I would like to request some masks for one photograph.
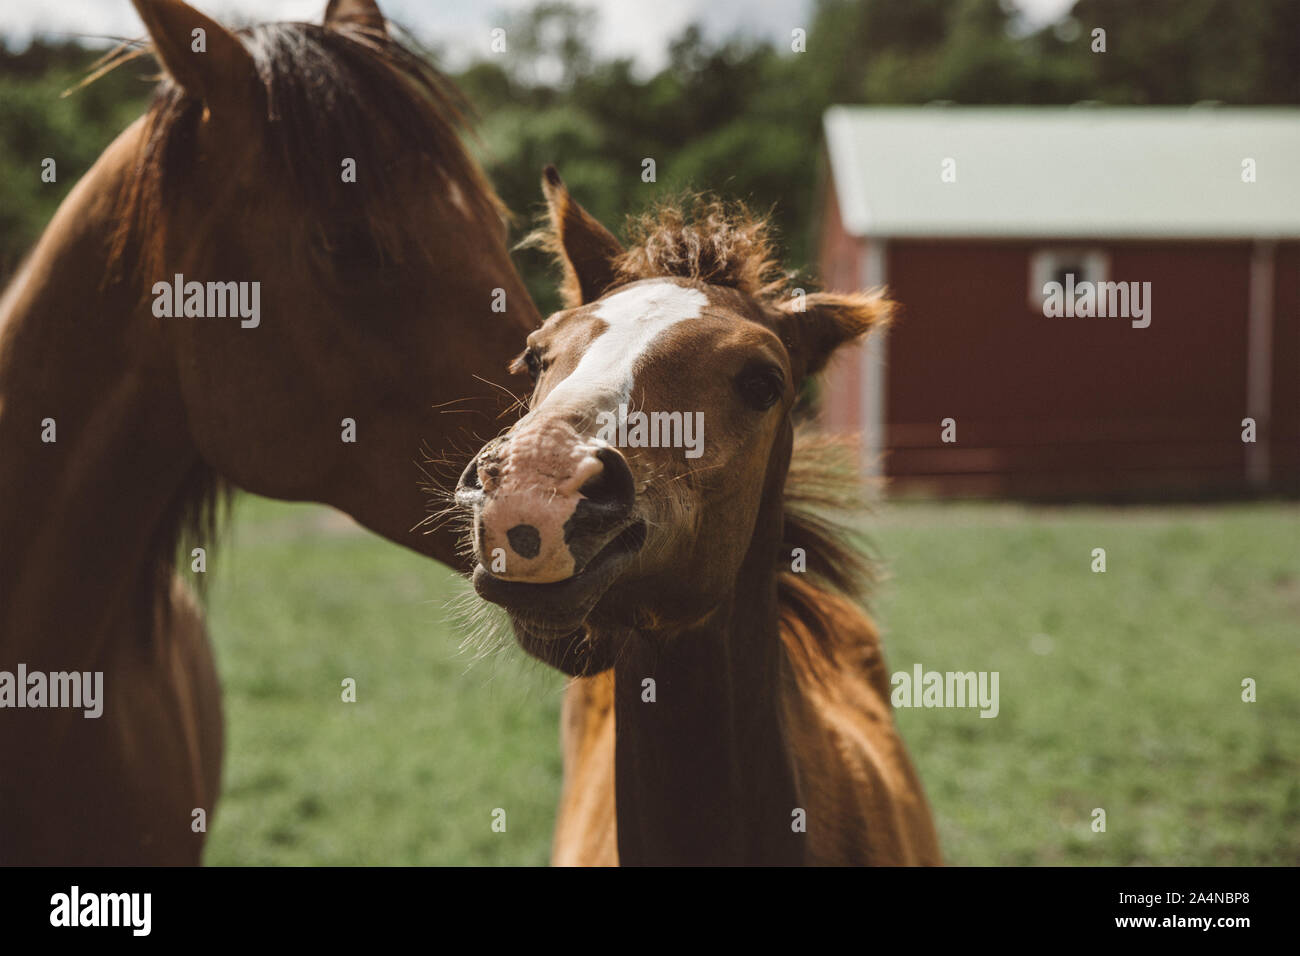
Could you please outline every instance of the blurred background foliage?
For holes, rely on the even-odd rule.
[[[508,52],[484,57],[453,73],[475,116],[474,149],[517,219],[517,236],[526,230],[540,205],[539,172],[546,162],[556,162],[578,199],[616,231],[624,216],[682,189],[712,190],[772,211],[790,268],[804,272],[811,264],[823,110],[833,103],[918,104],[941,102],[960,104],[1189,104],[1208,100],[1237,105],[1300,104],[1300,4],[1293,0],[1078,0],[1069,15],[1051,26],[1030,31],[1005,0],[816,0],[807,19],[806,53],[754,39],[708,40],[699,27],[688,27],[671,41],[666,64],[656,75],[640,76],[629,59],[607,58],[591,44],[593,12],[578,4],[545,0],[506,20]],[[68,42],[37,41],[21,52],[0,45],[0,283],[11,274],[66,192],[110,141],[148,102],[152,64],[132,64],[62,98],[103,51]],[[554,277],[542,252],[521,251],[517,260],[543,312],[555,308]],[[47,156],[58,160],[58,183],[41,184],[39,163]],[[1091,52],[1091,30],[1106,29],[1106,54]],[[657,183],[641,181],[643,159],[656,162]]]

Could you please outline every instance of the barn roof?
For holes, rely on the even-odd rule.
[[[924,107],[831,107],[824,118],[830,164],[845,230],[856,236],[937,237],[1092,237],[1271,238],[1300,237],[1300,109],[1217,107],[965,107],[936,105]],[[941,166],[948,157],[955,160],[956,182],[941,181]],[[1255,183],[1242,182],[1243,159],[1255,159]]]

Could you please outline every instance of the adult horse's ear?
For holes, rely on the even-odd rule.
[[[873,292],[841,293],[814,293],[778,305],[782,336],[794,359],[802,368],[802,375],[812,375],[823,369],[835,350],[869,332],[887,325],[895,310],[895,303],[878,290]]]
[[[345,24],[350,24],[381,32],[386,32],[386,20],[374,0],[329,0],[324,16],[323,22],[327,26]]]
[[[226,105],[246,110],[249,93],[257,81],[257,71],[251,55],[235,34],[180,0],[131,0],[149,33],[156,56],[172,79],[189,95],[202,100],[213,112],[220,112]]]
[[[548,165],[544,170],[542,187],[548,206],[552,235],[551,246],[563,265],[565,277],[562,293],[565,306],[571,308],[594,301],[616,282],[617,275],[614,263],[624,250],[615,237],[572,198],[555,167]]]

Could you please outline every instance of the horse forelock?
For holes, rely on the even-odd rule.
[[[776,258],[771,218],[754,213],[741,201],[728,202],[706,193],[662,202],[647,213],[629,220],[628,231],[631,244],[615,263],[615,270],[624,281],[663,277],[678,277],[698,280],[711,285],[735,289],[762,304],[775,297],[784,283],[785,275]]]
[[[452,84],[419,54],[381,32],[354,26],[324,26],[306,23],[270,23],[236,30],[256,67],[261,100],[249,104],[251,129],[259,136],[268,193],[282,191],[303,214],[288,223],[293,228],[345,227],[371,246],[387,263],[434,260],[429,224],[418,198],[403,194],[394,172],[401,162],[428,162],[445,182],[450,203],[474,221],[475,229],[504,239],[509,213],[460,139],[467,112]],[[204,104],[164,75],[146,115],[134,175],[128,177],[117,199],[118,227],[113,237],[109,275],[136,268],[144,275],[163,274],[165,241],[170,228],[185,228],[174,220],[175,199],[187,189]],[[340,162],[345,158],[356,161],[357,180],[341,187]],[[110,62],[110,69],[150,50],[145,45]],[[334,273],[325,262],[317,272],[328,282]],[[242,147],[234,141],[232,156]]]
[[[778,298],[787,278],[776,257],[776,243],[770,217],[754,213],[742,201],[727,201],[706,193],[688,193],[663,200],[645,213],[628,218],[625,229],[630,244],[610,265],[615,280],[604,292],[644,279],[679,278],[696,280],[712,286],[732,289],[752,299],[759,306],[771,305]],[[545,222],[524,239],[520,246],[539,248],[563,262],[567,252],[554,225]],[[567,274],[561,297],[572,308],[584,300],[575,275]]]

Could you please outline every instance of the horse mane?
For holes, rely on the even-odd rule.
[[[253,59],[263,96],[254,104],[263,153],[273,165],[266,173],[305,214],[284,227],[306,230],[312,270],[325,290],[337,289],[341,280],[331,253],[359,251],[381,267],[435,262],[435,251],[424,241],[418,213],[396,187],[395,164],[414,160],[429,164],[458,189],[466,211],[503,240],[510,215],[460,138],[468,111],[454,85],[419,54],[384,32],[349,22],[327,26],[298,22],[255,25],[235,31]],[[122,281],[124,273],[147,279],[144,289],[165,270],[169,211],[190,186],[187,173],[195,166],[198,128],[205,105],[163,74],[148,109],[133,173],[115,199],[116,227],[111,237],[104,283]],[[140,597],[164,608],[177,558],[188,542],[213,542],[234,490],[204,463],[198,464],[168,507],[152,542],[157,556],[149,594]],[[147,41],[136,41],[117,48],[96,64],[81,86],[154,50]],[[356,159],[358,179],[340,191],[339,157]]]
[[[619,284],[650,278],[677,277],[694,279],[711,285],[732,288],[766,306],[777,298],[787,278],[775,255],[775,244],[769,218],[751,212],[742,201],[728,202],[708,194],[697,194],[661,202],[646,213],[630,218],[626,227],[630,245],[613,263]]]
[[[342,243],[348,252],[358,249],[390,267],[418,257],[417,264],[434,261],[434,251],[421,241],[413,204],[401,201],[392,172],[397,164],[414,158],[432,165],[456,187],[475,217],[504,233],[508,212],[458,135],[467,125],[465,103],[450,81],[419,54],[383,32],[346,22],[327,26],[297,21],[254,25],[235,31],[254,61],[263,95],[259,115],[262,152],[276,167],[266,172],[299,208],[320,214],[316,221],[308,214],[287,226],[314,230],[315,270],[326,287],[338,281],[328,253]],[[148,111],[135,174],[116,202],[119,225],[111,242],[110,273],[132,249],[145,275],[163,274],[170,199],[187,189],[186,172],[193,168],[198,126],[205,106],[163,74]],[[149,43],[139,43],[110,55],[91,79],[153,50]],[[341,191],[337,157],[356,160],[358,179]],[[394,132],[388,140],[373,134],[385,128]]]
[[[805,424],[797,426],[783,504],[784,535],[777,561],[778,625],[785,652],[798,675],[831,692],[847,673],[857,672],[887,697],[888,685],[879,683],[884,670],[874,625],[863,607],[879,577],[877,565],[865,549],[862,533],[864,483],[857,469],[858,444],[849,437],[825,434]],[[792,553],[798,547],[807,560],[804,571],[791,570]]]

